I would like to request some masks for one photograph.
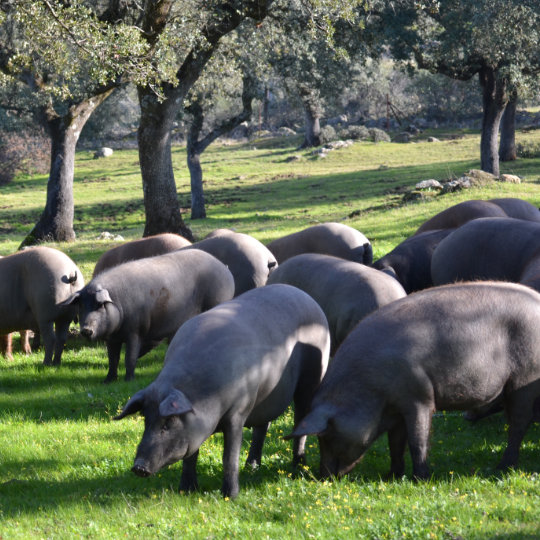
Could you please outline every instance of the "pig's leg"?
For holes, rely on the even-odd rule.
[[[429,402],[424,404],[420,403],[414,404],[412,408],[404,414],[407,430],[409,448],[412,460],[413,468],[413,477],[417,479],[427,479],[429,476],[429,468],[427,463],[427,459],[429,444],[429,436],[431,427],[432,413],[434,409],[433,405]]]
[[[404,457],[407,441],[407,431],[405,422],[399,420],[399,423],[392,427],[388,432],[388,439],[391,461],[391,466],[389,474],[389,478],[399,478],[403,476],[405,472],[405,462]]]
[[[190,492],[194,491],[198,489],[198,482],[196,468],[199,450],[197,450],[194,454],[189,457],[184,459],[183,462],[182,473],[179,488],[180,491],[186,492]]]
[[[29,340],[29,330],[22,330],[24,331],[20,331],[20,334],[21,348],[24,353],[28,355],[32,352]]]
[[[239,480],[238,476],[239,468],[239,459],[242,441],[243,421],[239,419],[232,419],[226,423],[223,431],[224,437],[223,470],[224,474],[222,488],[222,493],[224,497],[234,498],[238,495],[239,489]]]
[[[270,423],[269,422],[262,425],[253,427],[252,432],[252,436],[250,448],[247,459],[246,464],[248,466],[250,466],[254,469],[259,466],[260,466],[262,458],[262,452],[266,434]]]
[[[53,360],[53,354],[55,346],[55,338],[54,327],[53,322],[44,322],[39,324],[39,328],[45,351],[45,355],[43,363],[45,365],[51,365]]]
[[[106,383],[112,382],[117,380],[118,372],[118,367],[121,351],[122,346],[122,342],[120,341],[107,340],[106,344],[107,348],[108,356],[109,368],[108,373],[104,381]]]
[[[534,401],[534,397],[527,392],[517,392],[507,397],[506,404],[509,427],[508,432],[508,443],[502,458],[497,468],[501,470],[516,466],[518,462],[520,447],[523,439],[533,416]]]
[[[134,333],[129,335],[126,341],[125,362],[126,371],[125,380],[128,381],[134,379],[135,368],[137,359],[141,348],[141,339],[139,335]]]
[[[67,340],[71,319],[65,320],[56,321],[55,326],[55,345],[54,354],[53,365],[60,365],[62,353]]]
[[[1,343],[0,347],[1,351],[5,356],[9,360],[13,360],[12,349],[12,333],[4,334],[0,335],[0,343]]]

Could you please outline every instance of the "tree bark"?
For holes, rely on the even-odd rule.
[[[67,112],[62,116],[58,115],[51,106],[45,107],[41,110],[41,117],[51,140],[51,159],[45,207],[37,223],[18,248],[49,241],[66,242],[74,241],[76,236],[73,226],[74,211],[73,188],[75,153],[77,143],[82,129],[93,112],[112,92],[114,88],[109,88],[97,94],[69,107]]]
[[[483,94],[483,115],[481,141],[480,145],[481,151],[481,170],[494,174],[499,177],[498,131],[502,115],[508,100],[506,89],[506,82],[498,78],[496,72],[491,68],[484,67],[479,72],[479,78]]]
[[[190,127],[187,134],[187,163],[190,174],[191,194],[191,219],[202,219],[206,217],[205,201],[203,187],[203,174],[200,160],[200,156],[202,152],[201,146],[199,143],[199,136],[202,130],[204,118],[203,110],[199,102],[194,100],[188,109],[192,119]]]
[[[322,112],[318,95],[314,90],[301,86],[299,89],[299,93],[301,98],[304,110],[305,126],[305,134],[304,141],[300,148],[306,148],[318,146],[321,144],[320,132],[320,120]]]
[[[501,126],[499,149],[499,159],[502,161],[512,161],[517,159],[517,154],[515,138],[515,120],[517,104],[517,95],[513,94],[507,104],[501,119]]]

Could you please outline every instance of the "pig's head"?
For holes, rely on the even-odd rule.
[[[369,423],[362,422],[358,416],[346,410],[333,407],[323,404],[313,408],[310,412],[287,438],[296,438],[308,435],[317,435],[319,440],[320,454],[320,478],[345,476],[358,463],[373,440],[373,430]]]
[[[145,430],[141,441],[138,447],[132,471],[139,476],[145,477],[155,473],[163,467],[190,456],[196,452],[206,437],[200,436],[196,414],[190,401],[181,391],[174,388],[170,388],[164,392],[158,391],[153,384],[137,393],[130,399],[119,415],[113,419],[118,420],[135,413],[141,411],[145,418]]]
[[[70,297],[64,304],[77,304],[79,309],[79,321],[82,335],[92,340],[107,338],[119,328],[121,321],[121,313],[119,307],[111,298],[109,291],[98,284],[91,283]]]

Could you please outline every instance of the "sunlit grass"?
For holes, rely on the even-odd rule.
[[[177,493],[182,464],[176,464],[145,480],[134,476],[129,470],[144,427],[142,417],[133,416],[116,423],[112,419],[131,395],[154,379],[162,366],[165,344],[138,361],[136,381],[102,385],[108,365],[103,345],[90,346],[76,336],[69,339],[60,368],[43,368],[41,350],[27,357],[17,353],[13,362],[0,358],[0,538],[359,538],[537,538],[540,534],[540,426],[532,426],[523,445],[519,469],[503,475],[494,472],[507,438],[504,418],[499,414],[471,426],[458,414],[438,414],[434,420],[430,454],[433,478],[424,484],[410,481],[410,459],[405,479],[382,481],[390,465],[385,437],[377,441],[349,477],[335,482],[317,482],[318,452],[316,438],[308,438],[307,465],[296,474],[291,467],[291,444],[281,438],[293,428],[291,411],[272,424],[266,443],[262,465],[257,471],[241,470],[241,495],[233,502],[220,497],[222,436],[217,434],[203,444],[199,458],[200,492],[188,495]],[[361,230],[372,241],[376,257],[386,253],[435,213],[464,199],[515,196],[540,205],[540,160],[522,160],[502,165],[502,170],[525,177],[521,184],[501,184],[404,204],[399,190],[426,178],[445,179],[459,176],[471,168],[478,168],[479,136],[469,134],[452,139],[441,131],[439,143],[357,143],[347,149],[333,151],[323,160],[296,148],[298,140],[263,140],[242,144],[213,146],[202,156],[209,218],[192,222],[189,218],[189,180],[185,167],[185,150],[178,146],[173,153],[179,197],[186,221],[198,238],[217,227],[231,227],[266,241],[321,221],[341,221]],[[89,280],[97,257],[115,243],[96,239],[106,230],[131,239],[143,234],[144,216],[137,151],[118,151],[109,159],[94,160],[86,151],[77,155],[75,188],[77,243],[53,245],[71,255]],[[14,251],[39,217],[45,200],[46,178],[23,177],[0,189],[0,254]],[[517,134],[530,140],[540,140],[539,131]],[[246,458],[250,433],[247,429],[241,459]],[[293,154],[301,159],[288,161]]]

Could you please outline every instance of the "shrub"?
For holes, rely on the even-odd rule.
[[[391,140],[390,136],[383,130],[378,128],[370,128],[369,131],[370,136],[374,142],[390,142]]]
[[[525,142],[517,144],[516,149],[517,155],[522,158],[540,158],[540,143],[536,143],[531,141],[525,141]]]
[[[338,138],[337,135],[336,131],[332,126],[328,125],[325,126],[320,129],[320,142],[321,144],[325,144],[329,142],[334,141]]]
[[[0,185],[6,184],[12,181],[16,174],[20,173],[31,174],[38,173],[43,174],[49,171],[50,155],[50,143],[43,133],[24,133],[6,132],[0,135],[0,162],[2,166],[0,169]]]
[[[369,139],[370,135],[369,129],[362,125],[351,125],[340,130],[339,135],[340,139],[344,140],[351,139],[356,140],[360,140]]]

